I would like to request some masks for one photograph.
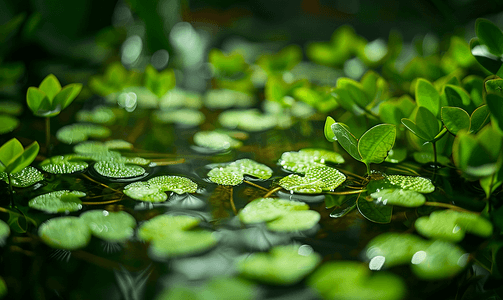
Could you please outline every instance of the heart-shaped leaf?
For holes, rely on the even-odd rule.
[[[78,124],[68,125],[63,127],[58,130],[56,134],[57,139],[62,142],[68,144],[74,144],[82,142],[87,140],[90,138],[106,138],[111,135],[111,131],[107,128],[103,126],[94,124],[84,124],[76,123]]]
[[[136,226],[136,220],[129,214],[123,211],[113,212],[105,210],[90,210],[92,211],[87,211],[80,215],[80,218],[83,219],[86,224],[90,229],[93,235],[109,242],[122,242],[131,238],[134,234],[134,229]]]
[[[427,216],[422,217],[416,220],[415,226],[417,231],[424,236],[431,238],[440,239],[453,242],[460,242],[464,237],[466,232],[472,233],[486,238],[492,235],[493,229],[492,223],[486,219],[474,213],[463,212],[459,212],[451,210],[445,210],[441,211],[436,211]]]
[[[11,181],[13,186],[18,187],[27,187],[32,185],[43,180],[45,178],[40,171],[35,168],[28,166],[21,170],[21,171],[11,175]],[[0,180],[3,180],[8,183],[7,173],[3,172],[0,172]]]
[[[52,248],[70,250],[74,250],[85,247],[89,242],[91,238],[91,231],[83,219],[72,216],[53,218],[41,224],[38,230],[38,233],[43,242]]]
[[[314,269],[321,260],[321,256],[314,252],[310,246],[304,245],[298,246],[290,245],[284,246],[277,246],[273,248],[267,253],[260,253],[262,252],[253,253],[245,257],[238,262],[238,271],[244,277],[270,284],[281,285],[291,285],[297,283]]]
[[[272,175],[272,169],[271,169],[265,165],[261,164],[249,159],[240,159],[225,166],[221,167],[214,168],[208,172],[208,176],[211,181],[218,184],[225,185],[237,185],[241,183],[244,179],[243,175],[248,175],[264,180],[269,179]]]
[[[95,163],[93,167],[99,174],[106,177],[115,178],[126,178],[137,177],[142,175],[146,172],[144,168],[137,165],[127,164],[123,162],[113,161],[100,161]]]
[[[28,206],[35,209],[50,213],[67,212],[72,212],[77,211],[82,209],[82,202],[79,198],[86,196],[86,193],[78,191],[60,190],[40,195],[32,199],[28,202]]]
[[[322,149],[308,148],[299,150],[298,152],[290,151],[292,152],[284,152],[278,162],[284,169],[298,173],[304,174],[309,168],[321,165],[326,162],[339,163],[344,163],[343,157],[339,154],[335,152],[327,150]]]
[[[305,177],[301,177],[297,175],[292,174],[280,180],[279,185],[287,190],[300,193],[320,193],[323,191],[332,191],[346,180],[346,176],[336,169],[326,166],[321,165],[310,168],[306,171]]]
[[[177,176],[158,176],[148,180],[147,182],[134,182],[124,187],[124,194],[134,199],[149,202],[162,202],[167,200],[167,194],[164,192],[172,191],[178,194],[189,193],[195,193],[198,185],[188,178]]]
[[[380,273],[372,274],[368,266],[354,261],[333,261],[324,264],[311,275],[308,280],[308,285],[318,292],[324,299],[355,299],[368,300],[372,299],[391,300],[398,300],[403,298],[406,293],[406,287],[401,278],[393,274],[385,273]]]

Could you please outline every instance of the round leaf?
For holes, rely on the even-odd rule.
[[[85,247],[89,242],[91,238],[91,230],[86,224],[84,220],[77,217],[69,216],[67,217],[60,217],[51,219],[41,224],[38,230],[38,233],[44,243],[53,248],[69,250],[74,250]]]
[[[131,165],[120,162],[112,161],[99,161],[94,165],[94,169],[101,175],[106,177],[115,178],[128,178],[140,176],[146,173],[145,169],[140,166],[135,165]]]
[[[91,210],[80,215],[80,218],[84,220],[91,230],[93,235],[107,241],[114,242],[121,242],[130,239],[134,234],[134,229],[136,226],[136,220],[129,214],[123,211],[114,212],[110,212],[106,210]]]
[[[23,169],[19,172],[11,175],[12,185],[16,187],[27,187],[32,185],[44,179],[42,173],[35,168],[28,166]],[[3,180],[8,183],[7,173],[0,172],[0,180]]]
[[[362,159],[361,160],[366,164],[375,163],[379,163],[383,162],[387,155],[389,150],[393,147],[395,141],[396,133],[396,129],[395,125],[387,124],[380,124],[373,127],[364,133],[358,142],[358,151]]]
[[[386,178],[392,185],[397,186],[403,189],[417,192],[422,193],[430,193],[434,191],[435,187],[429,179],[421,177],[415,176],[391,175],[386,176]]]
[[[28,203],[29,207],[50,213],[66,212],[72,212],[77,211],[82,209],[82,202],[79,198],[87,196],[82,192],[78,191],[60,190],[40,195],[32,199]]]

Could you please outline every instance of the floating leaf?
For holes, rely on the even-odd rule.
[[[205,96],[204,102],[205,106],[211,109],[224,109],[232,107],[248,107],[252,106],[255,102],[254,97],[246,93],[241,92],[232,90],[224,89],[214,89],[208,91]]]
[[[279,185],[287,190],[300,193],[320,193],[323,191],[332,191],[346,180],[346,176],[336,169],[326,166],[322,165],[308,168],[304,177],[292,174],[280,180]]]
[[[289,232],[302,231],[310,229],[314,227],[319,222],[321,217],[319,213],[315,211],[311,210],[306,210],[304,211],[292,211],[282,215],[281,217],[266,223],[267,228],[271,231],[278,232]]]
[[[93,235],[107,241],[114,242],[121,242],[130,239],[134,234],[134,229],[136,226],[136,220],[129,214],[123,211],[114,212],[110,212],[106,210],[92,210],[83,213],[80,216],[90,228]]]
[[[451,210],[444,210],[442,211],[436,211],[427,216],[420,217],[415,223],[416,230],[423,235],[430,238],[440,239],[453,242],[458,242],[462,240],[467,232],[486,238],[492,235],[493,227],[490,221],[474,213],[463,212],[459,212]]]
[[[321,260],[321,256],[314,252],[310,246],[306,245],[297,246],[293,245],[287,245],[285,246],[277,246],[273,248],[267,253],[263,253],[259,252],[250,254],[238,262],[238,269],[240,274],[244,277],[270,284],[283,285],[291,285],[300,281],[316,267]]]
[[[242,144],[241,142],[235,139],[224,133],[219,132],[215,131],[201,131],[194,134],[193,139],[194,143],[198,146],[206,148],[217,151],[224,151],[233,148],[239,148]]]
[[[357,201],[357,207],[360,213],[367,219],[375,223],[386,224],[391,222],[393,207],[392,205],[385,205],[382,203],[375,201],[369,201],[361,197]]]
[[[91,238],[91,230],[86,224],[84,220],[77,217],[68,216],[66,217],[60,217],[51,219],[41,224],[38,230],[38,233],[44,243],[53,248],[69,250],[74,250],[85,247],[89,242]]]
[[[259,110],[255,109],[250,109],[248,110],[233,110],[225,111],[220,114],[218,119],[221,125],[227,128],[232,129],[236,128],[247,131],[260,131],[267,130],[273,128],[278,124],[277,117],[274,115],[262,114]]]
[[[398,300],[403,298],[406,293],[406,287],[401,278],[393,274],[383,273],[372,274],[370,270],[366,265],[353,261],[336,261],[323,264],[314,274],[309,277],[307,284],[317,291],[325,299],[357,299],[364,300],[368,299],[393,300]]]
[[[468,255],[460,248],[450,243],[442,241],[426,241],[414,235],[408,234],[385,233],[378,236],[369,242],[367,246],[366,255],[369,260],[369,268],[373,270],[379,270],[383,267],[390,267],[405,264],[412,264],[412,270],[419,278],[427,280],[437,280],[451,277],[460,272],[466,264]]]
[[[278,162],[284,169],[298,173],[304,174],[309,168],[321,165],[327,162],[338,163],[344,163],[343,157],[339,154],[335,152],[323,149],[307,148],[299,150],[298,152],[290,151],[292,152],[284,152]]]
[[[414,152],[412,155],[415,161],[422,164],[433,163],[435,160],[434,154],[431,152]],[[451,163],[450,159],[445,156],[441,155],[437,155],[437,163],[439,163],[443,165],[448,165]]]
[[[87,122],[106,125],[110,125],[114,123],[116,119],[116,117],[112,109],[108,107],[102,106],[96,106],[93,110],[89,111],[85,110],[82,110],[77,113],[75,117],[78,122]]]
[[[7,115],[0,114],[0,134],[4,134],[12,131],[18,127],[20,122],[19,121],[17,118]]]
[[[80,158],[73,155],[65,155],[63,156],[56,156],[46,159],[40,163],[40,168],[46,172],[53,174],[71,174],[77,172],[83,171],[88,168],[88,163],[80,160]]]
[[[101,175],[106,177],[115,178],[128,178],[140,176],[146,173],[144,168],[140,166],[136,165],[127,164],[122,162],[110,161],[100,161],[94,164],[94,169]]]
[[[161,111],[155,111],[153,114],[153,120],[154,120],[160,123],[173,123],[181,125],[190,126],[197,126],[203,123],[205,119],[205,117],[203,113],[197,110],[191,109],[177,109],[179,110]]]
[[[10,115],[12,115],[17,116],[21,114],[23,110],[23,106],[21,103],[13,101],[0,101],[0,112]]]
[[[28,206],[32,208],[44,211],[50,213],[65,212],[72,212],[77,211],[82,209],[82,202],[79,198],[86,196],[86,193],[78,191],[60,190],[40,195],[32,199],[28,202]]]
[[[134,182],[124,187],[124,194],[134,199],[149,202],[162,202],[167,200],[167,194],[164,192],[172,191],[178,194],[189,193],[195,193],[198,185],[188,178],[177,176],[158,176],[148,180],[147,182]]]
[[[27,187],[32,185],[44,179],[42,173],[35,168],[28,166],[23,169],[19,172],[11,174],[11,181],[13,186],[18,187]],[[8,177],[6,172],[0,172],[0,180],[3,180],[8,183]]]
[[[399,163],[406,159],[407,155],[407,150],[404,148],[393,148],[395,149],[391,149],[388,153],[388,155],[385,160],[386,162],[395,163]]]
[[[417,192],[409,190],[397,189],[384,189],[369,195],[379,203],[380,201],[385,205],[395,205],[407,207],[417,207],[421,206],[426,202],[426,198],[421,194]]]
[[[150,253],[156,258],[165,258],[182,255],[193,254],[204,251],[216,245],[218,240],[212,232],[197,230],[188,231],[199,224],[200,219],[188,216],[178,215],[179,216],[167,215],[161,215],[155,217],[141,225],[138,231],[138,235],[140,239],[151,242]]]
[[[272,175],[272,169],[271,169],[265,165],[261,164],[249,159],[241,159],[227,165],[224,167],[218,167],[213,169],[208,172],[208,176],[211,181],[218,184],[225,185],[237,185],[241,183],[244,178],[243,175],[248,175],[264,180],[269,179]]]
[[[387,175],[386,178],[392,185],[397,186],[403,189],[417,192],[422,193],[430,193],[434,191],[435,187],[429,179],[423,177],[415,176],[393,175]]]
[[[91,138],[106,138],[111,135],[111,131],[107,128],[103,126],[94,124],[74,124],[65,126],[59,129],[56,134],[57,139],[62,142],[68,144],[73,144],[85,141]]]

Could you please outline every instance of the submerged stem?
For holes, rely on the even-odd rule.
[[[85,174],[82,174],[83,177],[87,179],[104,187],[116,192],[121,193],[122,193],[122,191],[114,189],[104,184],[93,179]]]
[[[360,189],[362,190],[347,191],[339,192],[327,192],[327,194],[338,195],[345,195],[358,194],[362,194],[360,193],[368,191],[365,189]]]
[[[157,160],[151,160],[152,163],[156,165],[154,166],[161,166],[174,165],[181,164],[185,162],[185,160],[186,159],[182,158],[181,159],[173,161]]]
[[[263,190],[265,191],[269,191],[269,190],[261,186],[247,180],[244,180],[242,181],[248,184]]]
[[[237,210],[234,203],[233,196],[233,189],[231,186],[230,191],[230,198],[229,200],[233,211],[236,216],[237,214]]]
[[[14,199],[12,183],[11,174],[9,173],[7,173],[8,179],[9,188],[10,200],[10,207],[14,207]]]

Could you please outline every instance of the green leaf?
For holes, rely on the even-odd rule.
[[[39,146],[38,142],[35,141],[26,148],[24,150],[21,155],[15,158],[15,160],[10,163],[4,171],[7,173],[15,174],[31,164],[34,161],[38,154],[39,150]]]
[[[281,285],[291,285],[298,282],[312,271],[318,264],[321,260],[321,256],[314,252],[310,246],[306,245],[297,246],[293,245],[287,245],[285,246],[277,246],[273,248],[267,253],[256,252],[246,256],[238,262],[238,272],[243,276],[247,278],[270,284]]]
[[[470,42],[470,47],[472,55],[476,58],[477,62],[488,71],[493,74],[503,75],[500,70],[503,64],[500,57],[492,54],[486,45],[480,43],[479,39],[473,38]]]
[[[141,224],[138,230],[138,236],[141,240],[148,241],[165,238],[166,236],[178,231],[186,231],[192,229],[198,225],[201,220],[197,218],[189,216],[183,215],[168,215],[164,214],[155,217]]]
[[[439,122],[435,116],[429,110],[422,107],[418,107],[415,119],[415,125],[419,128],[425,133],[428,138],[429,139],[425,140],[429,142],[435,140],[435,137],[439,134],[440,130],[440,126]]]
[[[118,211],[116,212],[104,210],[90,210],[92,211],[87,211],[80,215],[80,218],[83,219],[86,224],[90,229],[93,235],[104,240],[111,242],[123,242],[133,237],[134,233],[134,229],[136,226],[136,220],[131,215],[124,211]]]
[[[463,129],[468,131],[470,128],[470,117],[466,111],[461,108],[457,107],[442,107],[441,112],[441,117],[444,124],[448,131],[454,135],[456,135],[458,131]]]
[[[503,96],[503,79],[499,78],[495,78],[497,79],[491,79],[487,80],[484,82],[484,86],[486,90],[487,94],[496,94],[500,96]]]
[[[383,162],[394,144],[396,135],[396,129],[395,125],[387,124],[380,124],[371,128],[363,134],[358,142],[358,151],[362,159],[361,160],[366,164],[375,163],[379,163]]]
[[[5,114],[13,116],[17,116],[21,115],[23,111],[23,104],[17,101],[1,101],[0,104],[0,112],[4,113]]]
[[[415,161],[421,164],[425,164],[434,162],[435,161],[435,157],[433,153],[434,152],[414,152],[412,155]],[[450,164],[451,163],[450,159],[445,156],[437,154],[437,163],[438,163],[445,166]]]
[[[17,118],[7,115],[0,114],[0,135],[3,134],[8,133],[14,130],[18,127],[20,122],[19,121]]]
[[[106,125],[111,125],[116,121],[116,117],[112,109],[104,106],[97,106],[91,110],[81,110],[77,112],[75,117],[78,122],[87,122]]]
[[[11,175],[11,181],[13,186],[18,187],[22,187],[22,188],[30,186],[38,182],[43,181],[44,177],[40,171],[35,168],[28,166],[21,170],[21,171]],[[3,180],[8,183],[8,177],[6,172],[0,172],[0,180]]]
[[[28,206],[31,208],[43,211],[49,213],[57,213],[61,212],[63,213],[74,212],[82,209],[82,202],[79,198],[86,196],[86,193],[78,191],[60,190],[40,195],[32,199],[28,202]]]
[[[415,253],[411,260],[412,264],[412,270],[419,278],[427,280],[437,280],[452,277],[461,272],[468,262],[468,254],[458,247],[450,243],[444,241],[436,240],[431,243],[427,248],[422,251],[419,251]]]
[[[344,99],[344,101],[348,101],[353,102],[361,108],[365,108],[370,103],[372,99],[370,99],[366,93],[362,84],[353,80],[349,78],[342,77],[337,80],[337,88],[341,88],[346,90],[350,99]]]
[[[354,261],[332,261],[323,264],[314,274],[309,277],[308,281],[308,285],[318,292],[324,299],[351,299],[368,300],[372,299],[389,300],[397,300],[402,299],[406,294],[406,285],[400,277],[391,273],[381,272],[373,274],[369,268],[364,264]]]
[[[164,192],[172,191],[178,194],[189,193],[195,193],[198,185],[188,178],[177,176],[158,176],[150,179],[146,182],[135,182],[125,186],[123,192],[130,197],[137,200],[149,202],[162,202],[167,200],[167,194]]]
[[[428,247],[428,242],[422,239],[418,235],[393,233],[390,232],[381,234],[374,238],[367,244],[365,253],[368,260],[370,260],[369,265],[371,269],[378,270],[404,264],[409,264],[414,254]]]
[[[15,161],[15,159],[21,156],[24,150],[22,145],[16,138],[12,138],[12,139],[5,143],[0,147],[0,171],[5,171],[5,170],[9,165]]]
[[[421,194],[417,192],[409,190],[399,189],[385,189],[375,192],[369,195],[378,202],[381,202],[385,205],[396,205],[406,207],[418,207],[423,205],[426,201],[425,197]]]
[[[358,141],[355,136],[350,133],[348,126],[342,123],[337,122],[333,124],[332,123],[331,128],[337,140],[342,147],[355,159],[362,162],[362,158],[358,150]]]
[[[402,118],[401,121],[404,126],[415,135],[420,138],[426,141],[430,138],[429,135],[420,128],[411,120],[406,118]]]
[[[334,122],[336,121],[332,118],[333,117],[327,116],[324,127],[324,134],[326,139],[331,142],[336,141],[336,137],[331,128],[332,124],[336,123]]]
[[[404,148],[392,148],[388,153],[388,155],[385,160],[386,162],[395,163],[399,163],[403,161],[407,158],[407,150]]]
[[[306,194],[320,193],[323,191],[332,191],[346,180],[346,176],[336,169],[324,165],[308,168],[304,178],[294,174],[285,177],[278,182],[280,186],[287,190],[299,193],[308,193]]]
[[[438,92],[435,88],[430,82],[420,77],[417,81],[415,92],[415,98],[418,106],[423,107],[430,111],[435,117],[440,115],[440,96]]]
[[[233,148],[239,148],[242,144],[241,142],[231,137],[226,134],[215,131],[200,131],[193,135],[193,140],[196,145],[202,147],[217,151],[222,151],[227,150]]]
[[[54,98],[53,102],[53,106],[60,105],[61,109],[62,110],[69,106],[78,95],[80,92],[82,88],[82,84],[78,83],[73,83],[75,84],[70,84],[64,87]]]
[[[176,109],[178,110],[166,111],[155,111],[153,115],[154,120],[160,123],[173,123],[181,125],[194,127],[199,125],[203,123],[205,119],[205,117],[203,113],[197,110],[193,109]]]
[[[486,45],[492,54],[498,56],[503,56],[503,34],[501,30],[494,24],[486,19],[480,18],[476,20],[475,28],[477,36],[482,45]]]
[[[428,179],[423,177],[415,176],[393,175],[388,175],[384,178],[392,185],[398,187],[402,189],[413,191],[421,193],[430,193],[434,191],[435,187],[432,182]]]
[[[221,167],[214,168],[207,174],[210,180],[215,183],[223,185],[236,185],[240,184],[243,180],[245,175],[249,175],[260,179],[265,180],[269,179],[272,175],[272,169],[265,165],[261,164],[249,159],[240,159],[225,166]]]
[[[491,113],[492,118],[496,123],[501,133],[502,131],[503,133],[503,97],[499,96],[495,94],[487,94],[486,98],[486,102],[489,109]]]
[[[471,102],[470,96],[468,94],[463,88],[454,85],[448,84],[447,84],[444,89],[446,98],[447,98],[447,102],[449,106],[464,108],[468,108],[470,106]]]
[[[472,115],[470,117],[470,133],[476,133],[489,123],[491,114],[487,105],[482,105],[473,111]]]
[[[59,81],[54,74],[48,74],[41,83],[39,87],[40,90],[46,94],[48,98],[50,103],[53,103],[53,100],[57,94],[61,91],[61,86]]]
[[[266,227],[271,231],[278,232],[301,232],[312,228],[317,225],[321,218],[320,214],[318,212],[311,210],[307,210],[303,211],[292,211],[278,218],[266,223]]]
[[[392,205],[385,205],[376,201],[369,201],[361,197],[357,201],[357,207],[360,213],[367,219],[375,223],[386,224],[391,222],[391,219],[393,207]]]
[[[66,155],[64,156],[56,156],[45,159],[41,164],[40,162],[40,168],[46,172],[53,174],[69,174],[81,171],[83,171],[88,168],[88,163],[80,160],[73,155]]]
[[[76,250],[85,247],[89,242],[91,238],[91,230],[86,224],[84,220],[77,217],[68,216],[66,217],[60,217],[51,219],[41,224],[38,230],[38,233],[43,242],[52,248],[70,250]]]
[[[484,83],[484,79],[479,76],[475,75],[468,75],[462,81],[464,89],[469,93],[473,103],[475,106],[479,106],[483,104],[483,95]]]
[[[436,211],[427,216],[421,217],[415,221],[415,229],[422,235],[431,238],[440,239],[453,242],[460,242],[464,237],[466,232],[472,233],[486,238],[492,235],[493,227],[490,221],[474,213],[463,212],[459,212],[451,210],[445,210],[441,211]]]
[[[113,161],[99,161],[93,166],[96,171],[101,175],[106,177],[115,178],[126,178],[137,177],[142,175],[146,172],[144,168],[140,166],[127,164],[123,162]]]
[[[382,102],[379,106],[379,114],[380,118],[383,122],[388,123],[395,125],[401,125],[401,119],[410,116],[416,106],[412,99],[408,95],[404,95],[397,99],[392,99]]]
[[[273,114],[262,114],[259,110],[255,109],[247,109],[245,110],[230,110],[222,112],[219,116],[218,120],[221,125],[227,128],[232,129],[238,128],[239,129],[251,132],[262,131],[274,128],[278,125],[278,117]]]
[[[311,148],[304,148],[297,152],[293,151],[288,152],[284,152],[278,162],[282,167],[284,169],[294,172],[303,174],[310,168],[325,164],[326,162],[339,163],[344,163],[343,157],[339,154],[335,152],[323,149]]]
[[[111,135],[111,130],[103,126],[94,124],[85,124],[75,123],[77,124],[68,125],[61,128],[56,132],[56,136],[58,140],[64,143],[69,144],[74,144],[79,143],[85,141],[90,138],[106,138]]]
[[[241,221],[246,224],[251,224],[264,222],[268,222],[279,219],[293,211],[304,211],[309,210],[309,206],[303,202],[272,198],[258,198],[249,203],[240,211],[238,215]],[[291,226],[295,227],[295,222],[288,224]]]

